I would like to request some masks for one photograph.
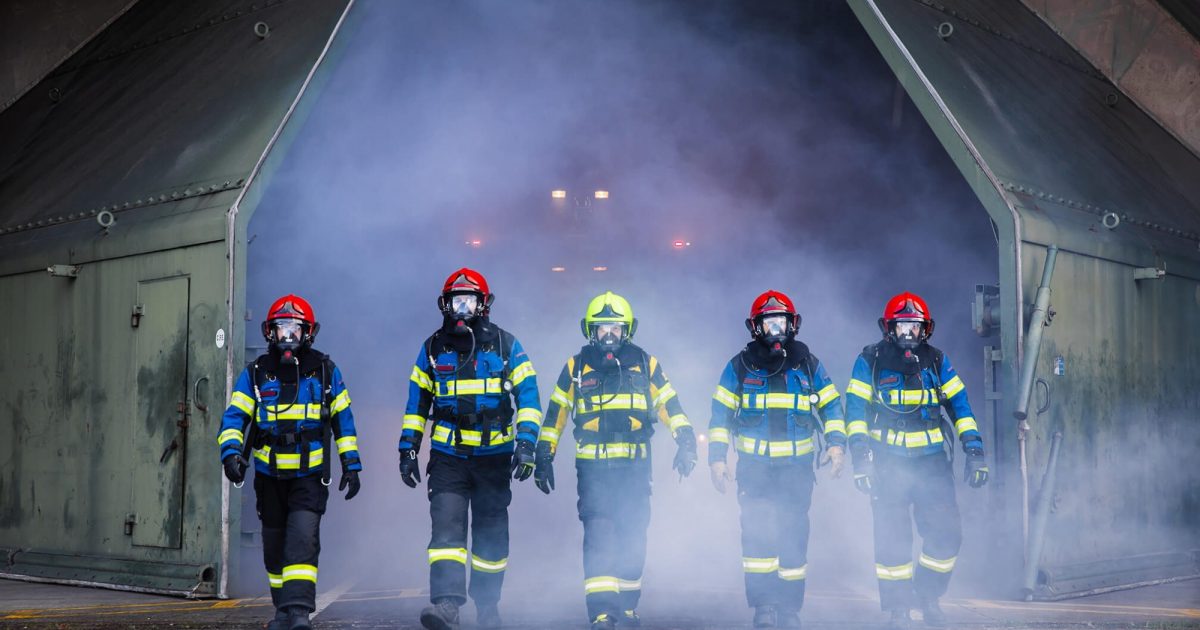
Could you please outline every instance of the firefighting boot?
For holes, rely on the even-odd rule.
[[[890,611],[890,618],[887,628],[890,630],[908,630],[911,626],[911,620],[908,608],[898,608]]]
[[[454,601],[448,598],[440,598],[434,604],[422,610],[420,617],[421,625],[430,630],[459,630],[459,607]]]
[[[498,610],[497,604],[480,604],[476,601],[477,615],[477,626],[481,628],[493,629],[502,627],[502,622]]]
[[[783,628],[802,628],[798,610],[790,608],[780,607],[777,611],[777,626]]]
[[[309,612],[302,608],[294,607],[289,610],[288,626],[288,630],[311,630],[312,626],[309,617]]]
[[[606,613],[601,613],[594,618],[590,627],[591,630],[613,630],[617,627],[612,616]]]
[[[753,627],[777,627],[778,617],[776,607],[771,605],[756,606],[753,622]]]
[[[928,626],[941,628],[947,625],[946,615],[941,609],[936,598],[927,600],[922,600],[921,606],[924,622]]]
[[[287,611],[283,609],[276,609],[274,618],[266,625],[266,630],[288,630],[289,615]]]
[[[630,627],[641,627],[641,621],[639,616],[635,610],[632,609],[623,611],[618,624]]]

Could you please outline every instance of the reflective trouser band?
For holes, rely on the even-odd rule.
[[[278,588],[282,587],[283,583],[282,575],[270,573],[267,574],[270,587],[273,588]]]
[[[787,581],[794,581],[803,580],[806,578],[807,570],[807,565],[804,565],[798,568],[793,568],[789,569],[780,567],[778,570],[778,575],[780,579]]]
[[[640,579],[636,580],[622,580],[618,580],[619,584],[619,590],[622,592],[628,592],[641,590],[642,584]]]
[[[948,573],[952,571],[956,562],[956,556],[944,560],[933,558],[923,553],[919,557],[919,564],[924,567],[933,571],[941,573]]]
[[[620,580],[613,576],[599,576],[585,579],[584,584],[585,594],[590,594],[604,592],[620,592]]]
[[[429,565],[439,561],[453,561],[466,565],[469,554],[465,548],[429,548],[428,553]]]
[[[317,582],[317,567],[313,565],[303,564],[289,565],[284,567],[281,574],[281,582],[284,583],[294,580],[298,580],[309,581],[315,583]]]
[[[907,580],[913,578],[913,563],[910,562],[902,565],[890,566],[876,564],[876,568],[877,578],[881,580]]]
[[[798,456],[813,452],[813,444],[811,438],[795,441],[774,441],[760,440],[743,436],[738,436],[736,446],[738,452],[775,457]]]
[[[485,560],[474,554],[471,554],[471,566],[473,570],[485,573],[500,573],[506,570],[508,562],[507,556],[497,561],[491,561]]]
[[[778,557],[768,558],[762,558],[742,557],[743,571],[746,573],[773,573],[779,570]]]

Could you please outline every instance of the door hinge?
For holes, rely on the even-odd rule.
[[[131,327],[135,328],[139,327],[141,319],[145,313],[145,304],[135,304],[132,310],[131,317]]]
[[[132,513],[128,513],[126,517],[124,524],[124,534],[127,536],[132,536],[134,527],[136,522],[136,514]]]

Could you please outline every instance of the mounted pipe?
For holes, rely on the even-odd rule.
[[[1021,366],[1021,373],[1014,417],[1018,420],[1025,421],[1033,389],[1037,361],[1039,354],[1043,330],[1048,322],[1047,316],[1051,292],[1050,284],[1054,269],[1058,249],[1056,245],[1052,245],[1048,248],[1041,281],[1036,294],[1033,310],[1031,314],[1028,332],[1025,339],[1025,349]]]
[[[1026,560],[1023,593],[1026,601],[1032,601],[1035,587],[1036,589],[1040,558],[1044,544],[1045,531],[1047,526],[1056,480],[1056,470],[1060,446],[1063,437],[1061,432],[1055,432],[1052,437],[1049,459],[1039,495],[1030,538],[1029,553]]]

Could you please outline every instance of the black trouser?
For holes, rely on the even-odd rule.
[[[322,483],[319,472],[304,477],[288,479],[280,479],[262,474],[254,474],[257,512],[262,524],[263,556],[271,588],[272,600],[276,608],[301,607],[311,612],[315,610],[315,592],[320,545],[319,534],[321,516],[324,514],[329,494],[328,488]]]
[[[945,455],[940,453],[909,458],[881,453],[882,449],[876,449],[877,486],[872,498],[876,568],[879,581],[880,603],[883,610],[912,607],[912,593],[925,600],[936,599],[945,593],[962,539],[961,523],[956,501],[951,467]],[[922,550],[915,568],[912,555],[912,523],[914,519],[922,540]]]
[[[649,458],[602,460],[576,460],[579,516],[584,528],[583,554],[585,575],[585,596],[590,619],[604,612],[616,618],[621,611],[636,609],[640,598],[642,574],[646,555],[647,533],[650,517],[651,471]]]
[[[428,549],[430,568],[430,596],[433,601],[443,598],[450,598],[460,605],[465,603],[467,595],[466,566],[471,565],[470,596],[478,604],[490,605],[499,602],[509,552],[508,507],[511,501],[510,476],[511,454],[503,454],[461,458],[434,451],[430,455],[427,471],[432,533]],[[472,523],[471,550],[467,550],[468,508]]]
[[[811,456],[770,459],[745,455],[739,458],[737,469],[738,497],[741,510],[741,536],[746,593],[748,604],[753,607],[772,605],[799,610],[803,604],[807,571],[807,547],[810,527],[808,514],[814,482]]]

